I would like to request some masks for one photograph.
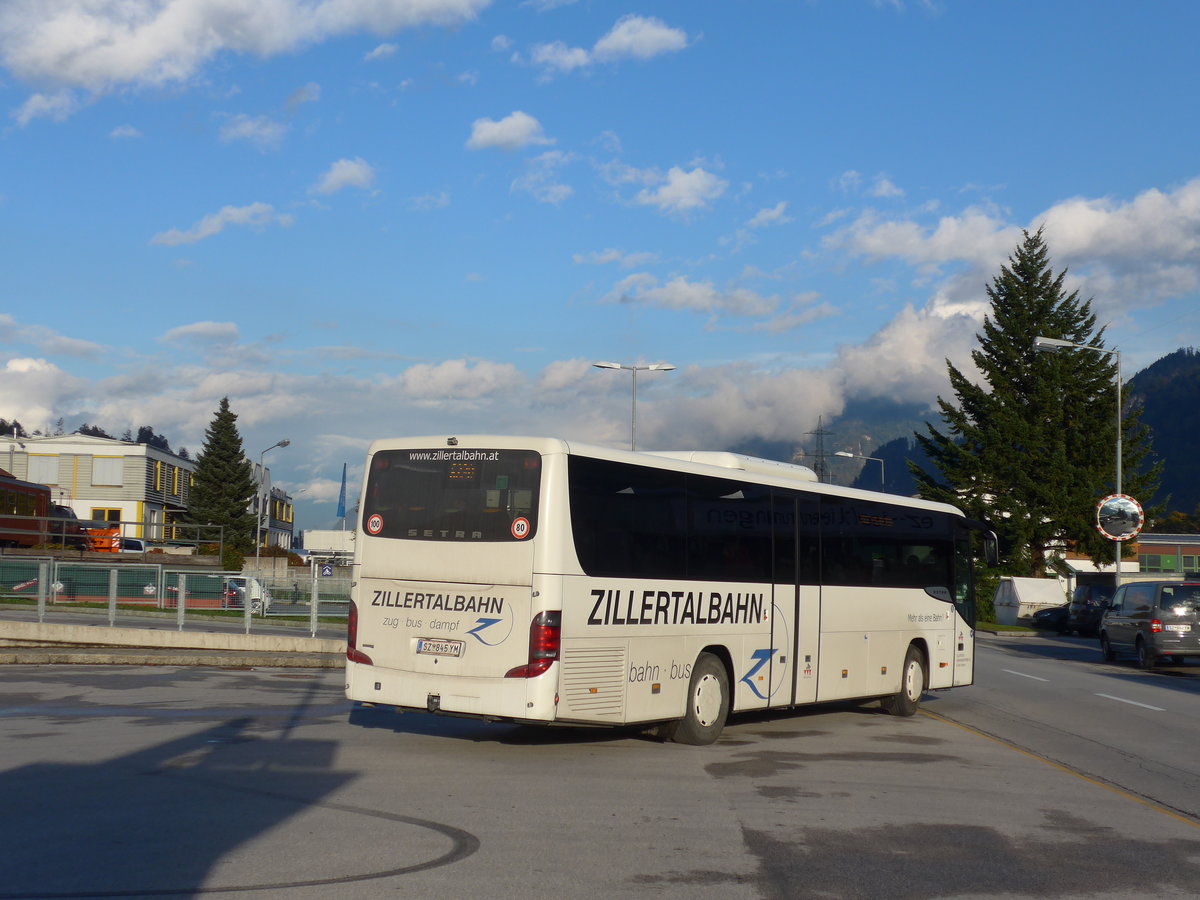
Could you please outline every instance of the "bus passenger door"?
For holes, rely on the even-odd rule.
[[[974,630],[976,613],[973,557],[971,549],[971,536],[961,527],[954,536],[953,598],[954,612],[951,618],[954,630],[953,637],[953,666],[952,685],[972,685],[974,668]]]
[[[820,593],[817,576],[815,499],[794,492],[776,491],[772,496],[774,597],[772,615],[772,647],[776,649],[777,672],[773,672],[771,706],[804,704],[815,702],[817,690],[817,655],[819,643]]]

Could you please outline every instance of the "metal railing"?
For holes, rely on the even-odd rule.
[[[167,524],[127,521],[82,520],[57,516],[32,516],[2,515],[0,519],[0,547],[13,547],[57,549],[110,553],[121,553],[125,548],[124,542],[127,537],[141,542],[145,550],[191,554],[203,552],[204,548],[211,547],[212,555],[220,556],[223,548],[224,526],[171,523]]]
[[[323,578],[300,569],[295,577],[260,580],[252,575],[123,560],[108,562],[64,560],[55,558],[0,554],[0,606],[37,606],[38,622],[44,621],[48,611],[107,611],[109,625],[146,616],[171,617],[179,630],[218,618],[242,622],[246,633],[250,633],[254,620],[290,618],[308,622],[310,632],[315,635],[320,619],[347,617],[349,605],[349,577]]]

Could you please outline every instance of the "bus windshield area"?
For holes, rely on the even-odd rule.
[[[371,460],[361,526],[367,536],[399,539],[460,542],[516,542],[528,540],[536,531],[541,459],[537,451],[509,450],[443,449],[421,450],[408,449],[377,452]]]

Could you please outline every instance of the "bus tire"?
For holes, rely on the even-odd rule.
[[[925,688],[926,678],[924,658],[918,647],[909,645],[903,666],[900,691],[881,700],[881,707],[892,716],[912,717],[917,711]]]
[[[701,653],[696,660],[689,684],[686,705],[683,718],[660,729],[660,734],[678,743],[694,745],[707,745],[716,741],[723,729],[730,709],[730,693],[728,676],[724,666],[717,657],[709,653]]]

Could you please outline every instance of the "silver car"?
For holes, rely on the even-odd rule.
[[[1172,660],[1177,662],[1186,656],[1200,657],[1200,581],[1157,581],[1126,583],[1118,590],[1101,620],[1099,635],[1104,660],[1113,661],[1120,650],[1134,652],[1140,664],[1148,669],[1163,661]]]

